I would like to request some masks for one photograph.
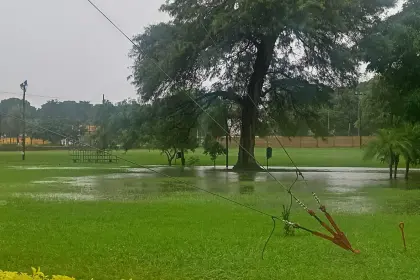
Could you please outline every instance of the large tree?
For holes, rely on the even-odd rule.
[[[178,87],[202,87],[204,82],[210,80],[216,81],[208,95],[219,96],[237,103],[241,109],[241,136],[237,167],[246,168],[254,168],[256,164],[253,159],[256,129],[258,116],[258,105],[264,102],[271,104],[275,101],[286,105],[304,119],[309,119],[310,126],[315,118],[312,104],[326,101],[330,87],[351,83],[356,76],[357,57],[354,46],[360,38],[379,18],[379,14],[386,8],[394,4],[394,0],[318,1],[306,0],[302,1],[254,0],[210,0],[206,1],[186,0],[168,0],[160,9],[171,16],[171,21],[148,26],[143,34],[134,37],[136,45],[130,54],[135,60],[133,68],[132,81],[144,101],[151,101],[159,96],[169,94]]]
[[[1,113],[0,122],[0,135],[6,135],[9,137],[16,137],[18,143],[19,141],[19,137],[22,133],[22,100],[17,98],[11,98],[0,101],[0,115]],[[26,115],[27,120],[30,120],[35,117],[36,113],[36,108],[32,106],[28,101],[25,101]],[[26,135],[29,135],[28,130]]]
[[[405,2],[402,10],[384,21],[373,29],[360,44],[361,48],[364,52],[364,58],[368,63],[368,69],[379,74],[377,78],[377,83],[378,87],[373,97],[378,101],[383,104],[387,114],[389,115],[390,123],[393,124],[392,118],[398,117],[409,122],[420,122],[420,80],[418,77],[420,70],[420,0],[409,0]]]

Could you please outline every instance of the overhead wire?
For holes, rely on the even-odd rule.
[[[293,203],[293,199],[297,200],[297,199],[292,192],[292,189],[298,180],[300,175],[304,179],[303,175],[289,154],[280,140],[276,135],[274,130],[268,122],[269,128],[276,139],[281,146],[295,168],[296,170],[296,178],[288,188],[285,188],[285,190],[290,196],[290,202],[288,207],[284,207],[283,219],[288,220]],[[263,260],[266,248],[274,233],[276,228],[276,220],[272,218],[273,224],[273,228],[264,245],[261,256]],[[213,43],[214,45],[218,45],[217,44],[213,37],[201,20],[200,23],[202,27]],[[247,90],[246,93],[246,97],[250,100],[257,111],[258,111],[258,107],[256,103],[253,98]],[[270,117],[267,110],[263,107],[265,110],[267,116]]]
[[[141,51],[141,49],[131,38],[126,35],[126,33],[119,28],[101,9],[90,0],[85,0],[93,7],[109,22],[128,40],[132,43],[143,56],[151,60],[154,65],[168,78],[171,80],[173,80],[152,58],[148,57],[145,53]],[[279,184],[286,190],[286,186],[282,183],[268,170],[256,159],[254,155],[253,155],[237,141],[232,137],[238,146],[247,154],[264,170]],[[216,124],[228,135],[231,136],[229,132],[210,114],[189,94],[185,91],[185,95],[189,98]]]
[[[66,100],[71,101],[71,99],[66,97],[51,96],[47,95],[42,95],[36,94],[26,93],[26,96],[38,97],[43,98],[48,98],[51,100]],[[0,91],[0,94],[2,94],[9,95],[7,94],[13,95],[22,96],[22,93],[6,91]],[[87,102],[92,103],[98,101],[96,100],[83,100],[80,102]],[[100,104],[99,102],[98,104]]]
[[[156,174],[170,179],[177,182],[188,186],[202,191],[235,204],[253,211],[266,216],[273,218],[277,220],[284,221],[276,216],[255,208],[239,202],[224,196],[197,186],[186,181],[177,178],[149,167],[127,159],[123,157],[115,156],[119,159],[140,168],[142,168],[152,172]],[[42,130],[61,137],[64,139],[76,140],[75,143],[79,143],[86,147],[99,151],[103,151],[105,154],[112,155],[111,153],[100,149],[94,146],[81,142],[75,138],[71,136],[66,135],[36,124],[31,123],[23,119],[7,113],[0,112],[0,116],[1,115],[25,122],[29,126],[40,129]],[[289,221],[285,221],[283,222],[290,223]]]
[[[258,209],[236,201],[211,191],[201,188],[182,180],[151,168],[126,159],[121,157],[117,157],[120,159],[127,162],[155,173],[191,187],[202,191],[248,209],[266,216],[271,217],[274,223],[278,220],[295,227],[311,232],[311,231],[294,223],[280,218]],[[103,16],[127,39],[142,53],[140,47],[121,30],[117,25],[94,4],[91,0],[86,0]],[[278,183],[286,190],[288,189],[268,170],[264,168],[258,161],[253,154],[252,154],[239,143],[235,140],[234,140],[243,151],[247,153],[250,157]],[[186,92],[184,93],[216,124],[230,137],[230,133],[212,116],[190,95]],[[72,138],[41,126],[33,124],[29,124],[36,127],[65,138]],[[310,211],[290,190],[289,193],[299,205],[309,212]],[[172,79],[156,62],[143,53],[144,57],[151,59],[153,63],[158,69],[170,79]],[[3,115],[8,116],[22,121],[26,121],[10,114],[1,113]],[[271,237],[272,233],[264,246],[264,250]],[[95,147],[85,144],[85,146],[99,150]],[[295,164],[297,175],[300,171]],[[296,179],[292,186],[296,183]],[[312,215],[320,221],[316,216]],[[274,228],[272,232],[274,232]]]
[[[302,173],[288,152],[281,141],[276,134],[275,131],[269,122],[268,123],[269,129],[270,129],[273,135],[282,148],[285,153],[286,154],[296,170],[297,177],[293,183],[291,184],[289,188],[285,189],[289,194],[290,196],[296,200],[299,200],[292,194],[291,190],[297,181],[299,175],[305,182],[307,186],[307,183]],[[216,42],[211,34],[204,24],[200,21],[201,26],[202,26],[206,33],[215,45],[217,45]],[[258,111],[258,107],[256,103],[247,90],[247,96],[249,100],[250,100],[257,111]],[[268,114],[268,110],[264,107],[263,107],[266,113],[267,117],[270,117],[273,122],[277,122]],[[290,207],[292,206],[290,203]]]
[[[145,54],[136,43],[123,32],[121,28],[120,28],[97,6],[90,0],[87,0],[90,4],[92,6],[125,37],[127,39],[132,43],[143,56],[151,60],[154,65],[166,76],[171,80],[173,79],[152,59]],[[269,170],[263,167],[254,156],[238,142],[234,138],[234,140],[238,145],[242,151],[248,154],[256,163],[260,165],[260,167],[276,181],[283,189],[287,191],[292,198],[301,206],[308,211],[308,208],[291,192],[291,188],[286,188],[286,186],[279,181]],[[228,135],[230,136],[230,133],[212,116],[191,96],[186,91],[185,93],[204,113]],[[297,172],[300,172],[296,165]],[[275,219],[272,217],[275,225]],[[293,186],[297,180],[291,185]],[[269,240],[271,238],[270,234]]]
[[[314,212],[309,210],[307,206],[302,202],[291,192],[291,188],[286,188],[286,186],[279,181],[269,170],[263,167],[254,156],[238,142],[233,138],[243,152],[247,153],[256,163],[260,165],[260,167],[276,181],[283,189],[287,191],[292,198],[302,207],[309,213],[309,212],[313,213],[311,215],[316,218],[320,223],[321,221],[315,214]],[[130,38],[97,6],[90,0],[87,0],[90,5],[92,6],[103,16],[127,39],[132,43],[143,56],[151,60],[154,65],[166,76],[171,80],[173,79],[152,59],[146,55],[141,50],[139,46]],[[226,135],[230,135],[230,133],[212,116],[189,94],[186,91],[185,93],[206,115],[226,133]],[[303,178],[303,175],[298,168],[286,150],[286,153],[292,161],[297,171],[297,174],[300,174]],[[292,186],[296,183],[296,179]],[[255,102],[252,103],[256,106]],[[284,146],[281,144],[285,150]],[[275,219],[272,220],[275,221]]]
[[[294,161],[281,141],[276,134],[269,121],[268,124],[269,128],[273,135],[282,148],[285,153],[294,167],[296,172],[296,178],[294,182],[290,186],[288,189],[285,189],[290,196],[290,203],[288,208],[284,208],[285,215],[282,219],[288,220],[293,201],[293,199],[309,214],[316,219],[319,223],[333,234],[335,233],[317,216],[313,210],[311,210],[301,201],[292,193],[292,189],[298,180],[300,176],[303,180],[306,186],[309,188],[307,181],[295,162]],[[262,253],[262,258],[264,257],[264,253],[267,245],[271,238],[275,230],[276,226],[276,221],[277,220],[273,219],[273,227],[271,232],[264,246]],[[319,205],[322,211],[327,214],[324,206],[322,205],[320,200],[312,190],[312,194],[314,198]],[[252,97],[247,90],[247,98],[250,100],[257,111],[259,110],[257,105],[253,97]],[[202,22],[200,21],[201,25],[215,45],[217,45],[215,41],[210,33]],[[262,106],[267,116],[275,123],[276,121],[270,115],[266,107]],[[314,232],[302,227],[299,227],[302,229],[312,233],[316,233]]]

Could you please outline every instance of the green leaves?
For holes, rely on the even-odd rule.
[[[226,148],[221,144],[213,137],[210,135],[206,135],[203,146],[205,155],[209,155],[215,166],[215,162],[218,156],[226,154]]]
[[[273,37],[278,40],[274,58],[270,66],[274,69],[287,67],[286,72],[292,71],[295,77],[314,79],[324,83],[348,82],[354,78],[356,57],[352,46],[364,31],[376,21],[374,15],[391,5],[395,1],[340,1],[330,2],[309,1],[289,2],[268,0],[250,1],[217,0],[201,2],[189,0],[176,0],[165,3],[161,9],[172,16],[171,22],[149,26],[143,34],[135,37],[135,41],[139,46],[132,49],[131,56],[135,61],[133,68],[132,82],[145,100],[167,93],[169,88],[190,85],[201,87],[201,83],[209,77],[224,81],[227,86],[234,86],[235,82],[243,82],[251,75],[257,49],[265,38]],[[238,87],[238,92],[245,89],[246,83]],[[278,66],[275,59],[281,57]],[[310,74],[314,69],[318,72],[314,75]],[[296,55],[290,55],[291,48]],[[224,68],[231,71],[224,72]]]
[[[140,126],[140,144],[146,145],[150,148],[158,149],[165,153],[170,152],[172,158],[177,150],[194,150],[198,145],[196,128],[198,121],[198,116],[196,110],[192,109],[185,109],[191,107],[191,101],[186,95],[184,91],[177,94],[156,100],[153,104],[143,109],[141,113],[137,117],[137,122]]]
[[[374,158],[379,159],[383,158],[387,162],[389,163],[394,155],[402,155],[407,163],[417,163],[420,158],[420,126],[405,123],[400,127],[388,129],[379,129],[375,135],[377,139],[370,141],[365,150],[364,159],[366,160]]]
[[[412,0],[406,2],[402,11],[390,17],[376,27],[362,42],[361,47],[364,51],[364,58],[368,63],[368,69],[379,73],[392,85],[396,87],[405,93],[414,89],[420,87],[420,82],[416,75],[420,70],[420,1],[416,0]]]
[[[241,122],[241,135],[246,138],[242,149],[249,151],[241,155],[252,154],[253,143],[260,115],[256,112],[261,108],[253,109],[263,102],[275,108],[281,108],[275,119],[285,123],[305,123],[318,134],[322,134],[319,124],[317,110],[328,101],[331,88],[353,84],[357,77],[358,49],[354,46],[366,32],[378,19],[377,14],[394,3],[393,0],[350,1],[346,0],[326,1],[302,0],[298,1],[254,0],[213,0],[205,1],[183,0],[168,0],[160,9],[172,16],[170,21],[149,26],[144,33],[133,38],[137,44],[132,50],[130,55],[134,62],[131,79],[139,94],[146,101],[151,101],[176,94],[179,89],[196,89],[198,95],[205,95],[211,91],[233,92],[236,98],[231,98],[242,111]],[[243,161],[249,161],[248,156],[243,156]],[[211,84],[205,89],[204,83]],[[250,95],[252,102],[247,99]]]

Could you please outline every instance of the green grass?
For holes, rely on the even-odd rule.
[[[363,161],[363,151],[358,148],[288,148],[287,150],[297,165],[303,167],[385,167],[385,165],[375,161]],[[23,164],[38,165],[74,165],[71,161],[68,151],[43,151],[39,152],[27,152],[27,160],[22,164],[21,156],[18,152],[0,152],[0,164],[18,165]],[[141,150],[134,150],[124,154],[121,152],[114,153],[123,159],[143,165],[167,165],[166,156],[157,151]],[[275,149],[273,152],[273,158],[268,162],[272,166],[292,166],[290,161],[282,149]],[[198,149],[195,153],[189,153],[186,158],[194,156],[199,158],[197,165],[213,165],[209,157],[204,155],[202,149]],[[255,155],[258,161],[265,166],[266,162],[265,155],[265,149],[260,148],[256,148]],[[235,165],[237,158],[237,149],[231,149],[229,156],[229,161],[230,165]],[[215,163],[218,165],[225,165],[225,156],[220,156]],[[134,165],[131,163],[122,160],[117,164],[122,165]],[[174,165],[180,165],[179,161]]]
[[[202,192],[187,192],[169,179],[151,178],[134,178],[109,181],[100,179],[102,174],[117,172],[101,165],[99,169],[65,170],[21,170],[7,169],[8,165],[22,165],[18,154],[0,153],[0,269],[29,272],[31,266],[41,266],[43,273],[69,275],[81,279],[167,279],[251,279],[355,279],[418,279],[420,259],[420,191],[403,189],[401,187],[356,189],[351,193],[339,194],[322,191],[318,194],[329,207],[331,199],[342,203],[353,197],[363,197],[375,206],[371,212],[357,212],[367,203],[355,201],[352,206],[356,211],[349,213],[336,206],[332,207],[332,215],[355,247],[361,251],[360,256],[349,253],[329,242],[301,231],[291,238],[282,235],[282,226],[279,222],[262,261],[261,251],[272,228],[271,217],[264,216]],[[280,215],[282,204],[289,199],[275,182],[256,182],[244,180],[238,184],[248,192],[241,195],[234,192],[224,193],[231,199],[276,215]],[[15,194],[31,193],[35,196],[42,193],[80,193],[81,189],[60,182],[37,184],[31,184],[35,180],[49,180],[53,177],[74,177],[98,175],[97,192],[107,195],[105,200],[91,201],[77,201],[18,198]],[[347,155],[352,165],[357,163],[356,149],[339,149],[332,151],[317,149],[303,150],[290,150],[299,165],[315,166],[329,163],[326,159],[316,161],[312,156],[330,157],[332,162],[344,164],[343,155]],[[74,165],[66,161],[67,153],[57,152],[29,153],[26,165]],[[321,230],[320,225],[300,208],[295,205],[292,212],[291,220],[312,229]],[[157,152],[133,151],[126,155],[133,160],[150,164],[164,163]],[[298,184],[295,190],[297,196],[312,208],[316,207],[309,190]],[[405,222],[408,250],[404,252],[398,225],[401,220]],[[199,184],[204,178],[185,177],[186,181]],[[157,193],[144,193],[145,188],[157,188]],[[279,159],[279,165],[287,163],[286,159]],[[310,186],[323,183],[309,181]],[[236,183],[232,182],[224,187],[233,187]],[[152,155],[146,162],[145,155]]]
[[[380,214],[376,215],[334,215],[354,245],[361,250],[361,255],[354,255],[316,237],[300,232],[294,237],[283,237],[279,226],[266,251],[265,260],[261,260],[261,250],[271,228],[271,220],[256,214],[207,197],[184,195],[186,196],[155,198],[139,202],[120,203],[116,202],[62,203],[45,203],[23,200],[15,200],[2,209],[0,216],[1,227],[0,232],[0,266],[5,269],[23,271],[34,265],[40,265],[48,274],[59,273],[75,276],[81,279],[119,279],[123,277],[138,279],[350,279],[418,279],[419,249],[420,236],[419,217],[415,215]],[[408,244],[408,252],[403,251],[397,224],[405,220]],[[313,228],[319,228],[305,214],[295,214],[294,219]]]

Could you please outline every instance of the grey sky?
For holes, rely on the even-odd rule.
[[[127,68],[132,64],[127,55],[132,45],[120,34],[85,0],[2,0],[0,4],[0,92],[20,92],[20,83],[27,79],[29,84],[28,93],[28,100],[37,106],[50,99],[33,96],[29,94],[59,97],[60,100],[87,100],[95,103],[100,102],[103,94],[111,101],[119,101],[129,97],[135,97],[135,90],[125,78],[131,73]],[[144,27],[150,24],[168,19],[166,15],[157,10],[164,0],[94,0],[94,2],[130,36],[142,32]],[[11,94],[0,93],[0,99],[19,96]]]
[[[21,96],[12,94],[6,94],[1,92],[20,92],[19,84],[27,79],[29,84],[28,93],[28,99],[33,105],[38,106],[50,99],[33,95],[53,96],[60,100],[86,100],[95,103],[100,102],[103,94],[113,102],[136,96],[134,89],[125,78],[131,73],[128,67],[132,64],[127,55],[132,45],[120,34],[85,0],[1,0],[0,5],[0,99]],[[158,9],[165,0],[93,0],[97,5],[130,36],[141,33],[144,27],[152,23],[167,20],[167,15],[159,12]]]

